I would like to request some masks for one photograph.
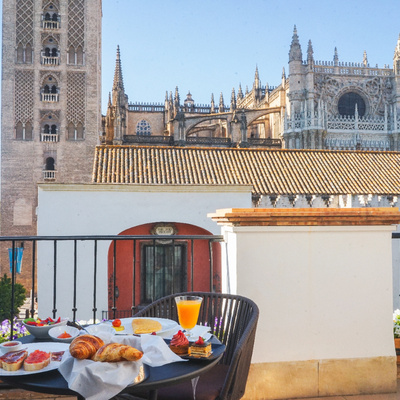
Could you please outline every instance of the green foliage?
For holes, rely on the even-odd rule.
[[[14,311],[13,316],[10,316],[11,304],[12,291],[11,278],[8,277],[6,273],[4,276],[0,278],[0,321],[12,318],[19,313],[19,309],[24,303],[26,296],[26,291],[23,285],[16,283],[14,286]]]

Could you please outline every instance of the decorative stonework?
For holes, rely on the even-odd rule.
[[[15,122],[33,122],[34,106],[34,70],[15,70]]]
[[[83,49],[85,44],[84,40],[85,20],[85,7],[84,0],[69,0],[68,3],[68,48],[72,45],[76,50],[80,45]]]
[[[55,81],[54,84],[58,85],[60,81],[61,76],[61,72],[57,71],[40,71],[40,81],[41,83],[50,76],[51,76],[56,79],[56,83]]]
[[[47,40],[51,38],[53,38],[57,45],[59,45],[60,41],[60,34],[52,33],[43,32],[41,35],[41,42],[43,43]]]
[[[42,8],[45,9],[48,5],[53,4],[57,9],[58,10],[60,9],[59,0],[43,0],[42,4]]]
[[[344,93],[353,91],[361,95],[366,100],[368,113],[370,115],[384,115],[385,105],[391,102],[393,97],[392,84],[389,77],[379,77],[367,78],[363,77],[350,79],[344,76],[333,77],[332,75],[322,74],[316,76],[314,88],[317,98],[324,100],[327,106],[328,115],[338,115],[338,102],[340,98]]]
[[[53,111],[45,110],[40,110],[40,119],[41,121],[48,120],[50,116],[51,118],[49,119],[52,119],[54,121],[59,121],[61,112],[60,110],[51,110]]]
[[[33,35],[34,31],[33,29],[34,7],[34,0],[16,0],[16,45],[21,44],[25,47],[28,43],[33,47]]]
[[[66,117],[68,122],[73,122],[75,125],[80,122],[85,126],[86,92],[86,74],[82,72],[69,72],[67,75],[67,110]]]

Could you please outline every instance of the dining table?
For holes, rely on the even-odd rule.
[[[157,400],[158,389],[165,387],[170,386],[190,380],[194,380],[213,368],[222,358],[225,348],[213,335],[210,340],[213,346],[218,345],[218,351],[216,355],[209,359],[189,359],[185,362],[176,362],[156,367],[145,365],[145,379],[141,382],[137,384],[128,386],[120,392],[135,395],[146,395],[149,400]],[[1,380],[13,387],[35,392],[50,394],[76,396],[78,400],[85,400],[82,396],[68,387],[68,383],[57,369],[41,373],[13,376],[8,375],[0,376]],[[26,344],[31,343],[43,342],[47,340],[36,339],[33,335],[28,335],[18,339],[18,340]]]

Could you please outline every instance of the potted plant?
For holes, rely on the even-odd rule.
[[[394,311],[393,316],[393,330],[395,346],[397,358],[397,364],[400,364],[400,309],[398,309]]]

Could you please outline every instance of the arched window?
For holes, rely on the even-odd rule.
[[[358,115],[362,117],[365,113],[366,107],[365,103],[362,97],[358,94],[354,92],[347,92],[340,97],[338,104],[338,111],[340,115],[345,116],[355,116],[355,108],[357,104]]]
[[[30,44],[28,43],[25,48],[25,62],[28,63],[32,63],[32,48]]]
[[[139,135],[147,135],[147,136],[151,135],[151,127],[149,123],[145,120],[142,120],[138,122],[136,128],[136,134]]]
[[[83,50],[81,46],[78,46],[76,56],[76,63],[79,65],[83,65]]]
[[[55,162],[54,158],[50,157],[49,156],[46,160],[45,170],[50,171],[54,171],[55,169]]]
[[[44,127],[44,133],[47,134],[50,132],[50,128],[48,124],[45,124]]]
[[[84,129],[82,124],[78,122],[77,129],[76,139],[83,139]]]
[[[57,94],[57,89],[56,85],[52,85],[51,88],[51,93],[55,94],[56,92]]]
[[[70,46],[70,47],[68,51],[68,63],[71,64],[75,64],[75,51],[73,46]]]
[[[19,121],[16,125],[16,139],[18,140],[22,140],[24,139],[23,128],[23,124],[20,122]]]
[[[56,48],[52,48],[51,52],[51,56],[53,57],[57,57],[58,56],[58,52]]]
[[[47,12],[45,15],[44,19],[46,20],[44,21],[50,21],[51,19],[51,17],[49,13]]]
[[[44,53],[45,56],[48,57],[49,57],[51,53],[50,53],[51,51],[49,47],[46,47]]]
[[[33,129],[32,128],[32,124],[29,122],[28,121],[25,125],[25,138],[23,139],[28,140],[32,140],[32,133]]]
[[[58,15],[55,13],[53,13],[52,17],[52,21],[56,21],[54,22],[58,21]]]
[[[75,140],[75,127],[73,123],[71,121],[68,125],[67,132],[68,130],[68,140]]]
[[[52,126],[51,124],[51,132],[49,133],[53,134],[56,134],[57,132],[57,126],[53,124]]]
[[[24,61],[24,49],[21,43],[19,43],[17,49],[17,63],[23,63]]]

